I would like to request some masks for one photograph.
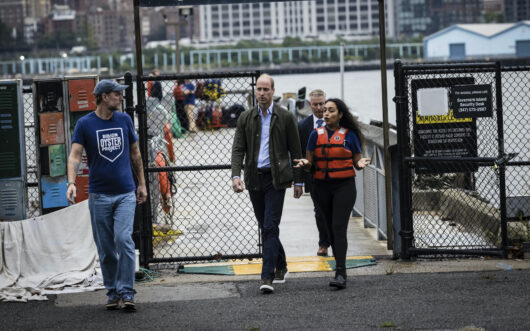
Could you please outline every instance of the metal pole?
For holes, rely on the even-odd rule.
[[[506,202],[506,167],[505,163],[500,164],[498,169],[499,183],[499,190],[501,226],[501,243],[504,256],[506,258],[508,251],[508,236]],[[505,153],[504,144],[504,130],[503,115],[502,92],[502,74],[500,62],[498,60],[495,64],[495,78],[496,100],[497,115],[498,135],[498,147],[499,157],[503,157]]]
[[[134,21],[135,29],[136,55],[137,69],[136,81],[137,87],[137,103],[136,110],[138,117],[140,137],[139,143],[144,169],[144,176],[148,159],[147,158],[147,138],[143,132],[146,132],[145,96],[144,87],[142,80],[143,73],[141,36],[140,25],[139,0],[134,0]],[[143,219],[139,220],[140,226],[141,238],[140,243],[140,264],[145,267],[148,267],[148,259],[152,254],[152,230],[149,217],[150,213],[150,197],[148,193],[147,201],[143,204],[138,206],[136,211],[141,213]],[[149,181],[145,175],[146,180],[147,191],[149,192]]]
[[[340,67],[341,85],[341,99],[344,100],[344,44],[345,43],[341,42],[340,47]]]
[[[383,117],[384,159],[385,183],[385,200],[386,212],[387,234],[387,248],[392,250],[393,246],[392,208],[391,191],[391,167],[390,162],[389,139],[388,107],[387,94],[387,78],[386,55],[386,44],[385,21],[385,5],[384,0],[378,0],[379,8],[379,28],[380,50],[381,76],[382,97]]]
[[[176,73],[180,73],[181,72],[180,63],[180,48],[179,44],[180,34],[180,30],[179,13],[177,13],[177,16],[175,24],[175,42],[176,50],[175,48],[176,64]]]

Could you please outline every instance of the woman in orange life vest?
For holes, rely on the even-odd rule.
[[[324,115],[325,127],[316,128],[310,135],[306,151],[306,159],[295,160],[295,167],[303,167],[308,171],[312,171],[314,179],[314,195],[316,205],[324,216],[336,264],[336,273],[334,278],[330,281],[329,285],[341,289],[346,287],[346,275],[347,229],[350,216],[356,198],[355,175],[355,169],[360,170],[370,164],[370,159],[361,157],[361,146],[362,136],[357,123],[342,100],[333,98],[327,100],[324,106]]]

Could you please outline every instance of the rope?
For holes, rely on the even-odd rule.
[[[151,282],[156,278],[157,278],[161,277],[161,273],[157,271],[154,271],[140,267],[139,271],[135,273],[135,283],[144,283]]]

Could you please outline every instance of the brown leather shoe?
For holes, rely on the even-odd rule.
[[[317,256],[328,256],[328,251],[327,247],[320,246],[317,252]]]

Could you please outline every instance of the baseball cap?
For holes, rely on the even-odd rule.
[[[129,86],[127,85],[122,85],[117,83],[116,81],[108,79],[106,79],[98,82],[94,89],[94,95],[100,95],[104,93],[109,93],[113,91],[118,92],[125,90]]]

